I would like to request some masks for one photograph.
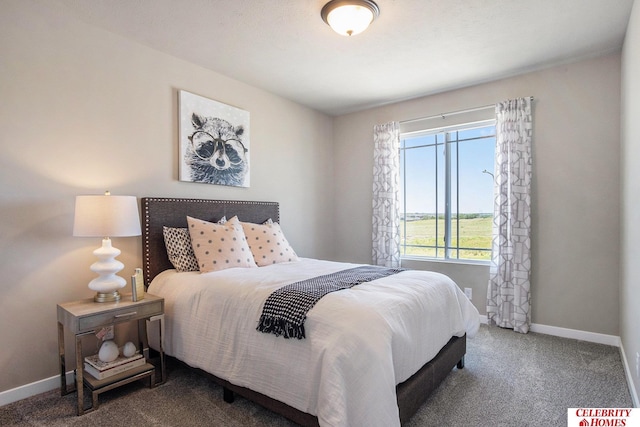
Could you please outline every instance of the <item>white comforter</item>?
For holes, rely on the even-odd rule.
[[[479,313],[453,281],[444,275],[422,271],[407,271],[326,295],[309,311],[305,324],[306,340],[286,339],[257,331],[256,327],[264,302],[271,292],[285,284],[349,268],[356,265],[308,259],[256,268],[237,268],[208,273],[177,273],[173,269],[157,275],[147,292],[165,298],[165,350],[167,354],[237,385],[246,387],[281,401],[302,411],[317,415],[321,426],[400,426],[395,388],[436,355],[452,336],[473,336],[479,328]]]

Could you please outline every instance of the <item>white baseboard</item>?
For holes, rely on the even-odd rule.
[[[60,388],[60,376],[57,375],[52,377],[41,380],[5,391],[0,392],[0,406],[2,406],[39,394]],[[73,371],[69,371],[66,375],[67,384],[72,384],[75,380]]]
[[[607,345],[618,347],[621,345],[620,338],[619,336],[610,335],[565,328],[532,323],[529,330],[532,332],[556,336]],[[482,323],[487,324],[487,316],[480,314],[480,321]]]
[[[632,399],[633,406],[637,408],[640,402],[639,401],[634,382],[632,373],[631,368],[626,357],[626,354],[623,346],[621,342],[620,347],[620,351],[623,364],[630,394]]]
[[[530,330],[533,332],[550,335],[596,343],[618,347],[620,346],[620,337],[618,336],[604,334],[584,331],[552,326],[543,325],[532,323]]]

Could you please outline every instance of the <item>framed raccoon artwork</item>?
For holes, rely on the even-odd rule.
[[[242,187],[250,187],[250,136],[249,127],[250,115],[247,111],[181,90],[179,96],[179,180],[184,181]]]

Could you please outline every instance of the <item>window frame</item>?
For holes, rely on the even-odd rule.
[[[460,201],[459,181],[460,177],[459,160],[459,143],[475,139],[496,138],[495,126],[496,122],[495,116],[491,114],[491,118],[486,118],[470,121],[462,120],[458,123],[415,130],[415,126],[410,130],[400,132],[400,145],[399,152],[401,161],[406,163],[406,155],[402,155],[403,151],[430,146],[434,146],[435,154],[435,214],[436,220],[435,227],[436,241],[434,246],[419,246],[434,249],[434,256],[406,254],[407,216],[407,193],[406,164],[401,167],[403,172],[400,178],[403,195],[403,204],[401,208],[403,215],[403,234],[404,238],[400,245],[402,259],[435,262],[444,262],[488,265],[491,261],[491,253],[492,249],[460,247],[460,211],[456,216],[456,246],[451,245],[453,221],[451,198],[452,194],[452,144],[455,143],[456,147],[455,161],[456,189],[456,206],[459,211]],[[442,245],[438,245],[439,233],[439,173],[439,157],[438,152],[439,148],[444,148],[444,189],[444,205],[444,241]],[[494,126],[494,135],[460,140],[457,135],[454,141],[450,139],[451,133],[480,128]],[[412,147],[404,147],[403,141],[409,138],[417,138],[423,136],[435,136],[435,143]],[[489,259],[485,260],[469,258],[460,258],[460,251],[469,250],[489,251]],[[438,139],[438,134],[443,134],[442,143]],[[444,257],[439,256],[439,250],[444,250]],[[454,251],[457,256],[451,256]]]

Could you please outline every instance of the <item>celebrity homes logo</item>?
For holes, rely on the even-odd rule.
[[[567,413],[568,423],[568,427],[615,427],[640,426],[640,409],[628,408],[569,408]]]

